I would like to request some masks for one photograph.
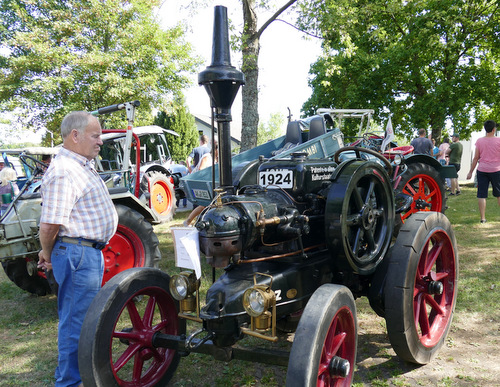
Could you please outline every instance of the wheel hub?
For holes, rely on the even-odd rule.
[[[442,282],[440,281],[430,281],[428,285],[428,290],[429,294],[439,295],[443,294],[444,288],[444,286]]]
[[[362,227],[366,230],[368,230],[372,227],[375,220],[375,214],[372,207],[368,205],[364,205],[361,212],[362,223]]]
[[[415,202],[415,208],[421,210],[426,209],[424,208],[429,208],[431,207],[431,203],[427,203],[425,200],[421,199],[417,199]]]
[[[344,378],[348,376],[350,371],[350,365],[349,361],[340,357],[336,356],[334,356],[331,360],[329,364],[329,372],[331,377],[340,377]]]

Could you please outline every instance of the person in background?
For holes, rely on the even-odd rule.
[[[15,170],[9,167],[4,167],[0,172],[0,204],[1,202],[0,212],[2,215],[7,208],[9,204],[15,196],[19,193],[19,189],[16,182],[17,176]],[[10,194],[10,199],[8,198]]]
[[[206,154],[200,159],[199,164],[194,167],[193,172],[204,169],[210,166],[214,163],[218,163],[218,146],[217,141],[214,141],[213,150],[214,155],[212,158],[212,153],[210,152]],[[189,226],[194,219],[199,215],[200,215],[203,210],[206,206],[197,205],[193,210],[188,217],[184,222],[184,226]]]
[[[192,173],[192,168],[198,165],[200,160],[203,155],[210,152],[210,149],[208,145],[209,139],[208,141],[208,136],[204,135],[203,134],[200,138],[200,146],[193,149],[186,159],[186,162],[189,173]]]
[[[475,146],[475,154],[468,174],[466,179],[471,179],[474,170],[477,165],[477,192],[478,204],[480,215],[480,223],[486,223],[486,219],[485,215],[486,209],[486,200],[488,196],[488,187],[491,182],[492,188],[493,196],[497,198],[498,205],[500,205],[500,138],[495,136],[497,125],[496,121],[489,120],[484,123],[484,128],[487,134],[483,137],[478,139]]]
[[[439,147],[439,151],[437,159],[443,166],[448,165],[448,158],[446,154],[446,152],[450,145],[449,142],[449,138],[445,136],[442,143]],[[445,179],[446,186],[446,190],[450,191],[451,187],[451,180],[448,178]]]
[[[459,134],[455,132],[452,136],[452,143],[449,147],[446,154],[449,158],[449,165],[453,165],[458,173],[461,167],[461,161],[463,149],[462,145],[459,141]],[[451,189],[450,196],[459,195],[461,193],[458,181],[458,178],[451,178]]]
[[[81,328],[88,308],[94,297],[100,289],[104,270],[104,259],[101,251],[115,232],[118,224],[118,216],[105,184],[95,169],[93,160],[98,154],[103,143],[101,139],[102,130],[99,121],[89,113],[80,111],[68,114],[61,123],[62,147],[43,176],[41,188],[42,206],[40,225],[40,241],[42,249],[39,254],[38,266],[44,270],[52,270],[58,286],[58,363],[55,373],[55,387],[66,387],[81,386],[81,379],[78,366],[78,347]]]
[[[0,171],[5,167],[5,163],[2,159],[0,162]]]
[[[412,140],[410,145],[414,147],[414,154],[423,154],[432,155],[433,144],[432,143],[426,136],[426,130],[424,129],[419,129],[418,132],[418,137]]]
[[[433,147],[432,152],[432,156],[437,159],[439,154],[439,149],[436,145],[436,141],[434,138],[430,141],[432,141]]]

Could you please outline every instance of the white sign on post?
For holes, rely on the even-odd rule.
[[[191,269],[195,271],[197,279],[201,278],[200,248],[199,247],[199,234],[197,229],[192,227],[171,227],[171,231],[173,235],[176,267]]]

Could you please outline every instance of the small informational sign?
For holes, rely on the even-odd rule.
[[[201,278],[201,271],[200,254],[198,230],[193,227],[171,227],[171,231],[173,236],[176,266],[182,268],[191,269],[195,271],[197,278]]]
[[[273,169],[269,169],[271,170],[260,171],[259,176],[259,181],[262,186],[272,188],[281,188],[285,189],[288,188],[293,188],[293,170]]]

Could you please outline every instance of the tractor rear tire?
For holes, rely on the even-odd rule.
[[[2,262],[3,269],[10,280],[20,288],[28,292],[38,296],[44,296],[52,293],[52,290],[48,280],[43,276],[36,273],[33,275],[28,274],[27,266],[28,262],[23,258],[19,258],[11,261]]]
[[[334,284],[325,284],[318,288],[312,295],[305,308],[296,331],[289,360],[286,381],[286,387],[321,386],[350,386],[352,382],[356,359],[357,341],[357,325],[356,308],[353,296],[347,287]]]
[[[136,211],[124,205],[115,205],[119,220],[116,233],[111,239],[103,250],[104,262],[104,268],[103,285],[118,273],[133,267],[151,267],[158,268],[161,257],[159,246],[159,241],[151,224],[145,220],[143,216]]]
[[[406,361],[418,364],[427,364],[437,353],[444,343],[451,325],[457,296],[458,264],[458,252],[455,237],[449,220],[440,212],[419,212],[412,215],[404,224],[388,257],[389,261],[384,292],[385,306],[385,318],[390,342],[397,355]]]
[[[170,335],[179,336],[186,333],[186,320],[178,318],[178,303],[172,297],[169,290],[170,277],[158,269],[146,268],[134,268],[121,273],[111,279],[99,292],[90,306],[83,323],[80,337],[78,354],[80,374],[84,385],[93,386],[114,386],[123,385],[146,386],[165,386],[173,375],[180,361],[179,352],[174,349],[155,347],[153,343],[155,334],[159,332]]]
[[[103,250],[104,262],[104,268],[103,285],[117,273],[133,267],[158,267],[161,256],[158,239],[151,224],[145,220],[143,216],[136,211],[123,205],[117,204],[116,209],[118,216],[118,227],[116,232]],[[57,284],[53,278],[53,274],[49,273],[50,284],[43,272],[38,272],[33,275],[28,273],[26,260],[21,258],[12,261],[2,262],[6,274],[18,287],[31,293],[40,296],[51,294],[57,294]]]

